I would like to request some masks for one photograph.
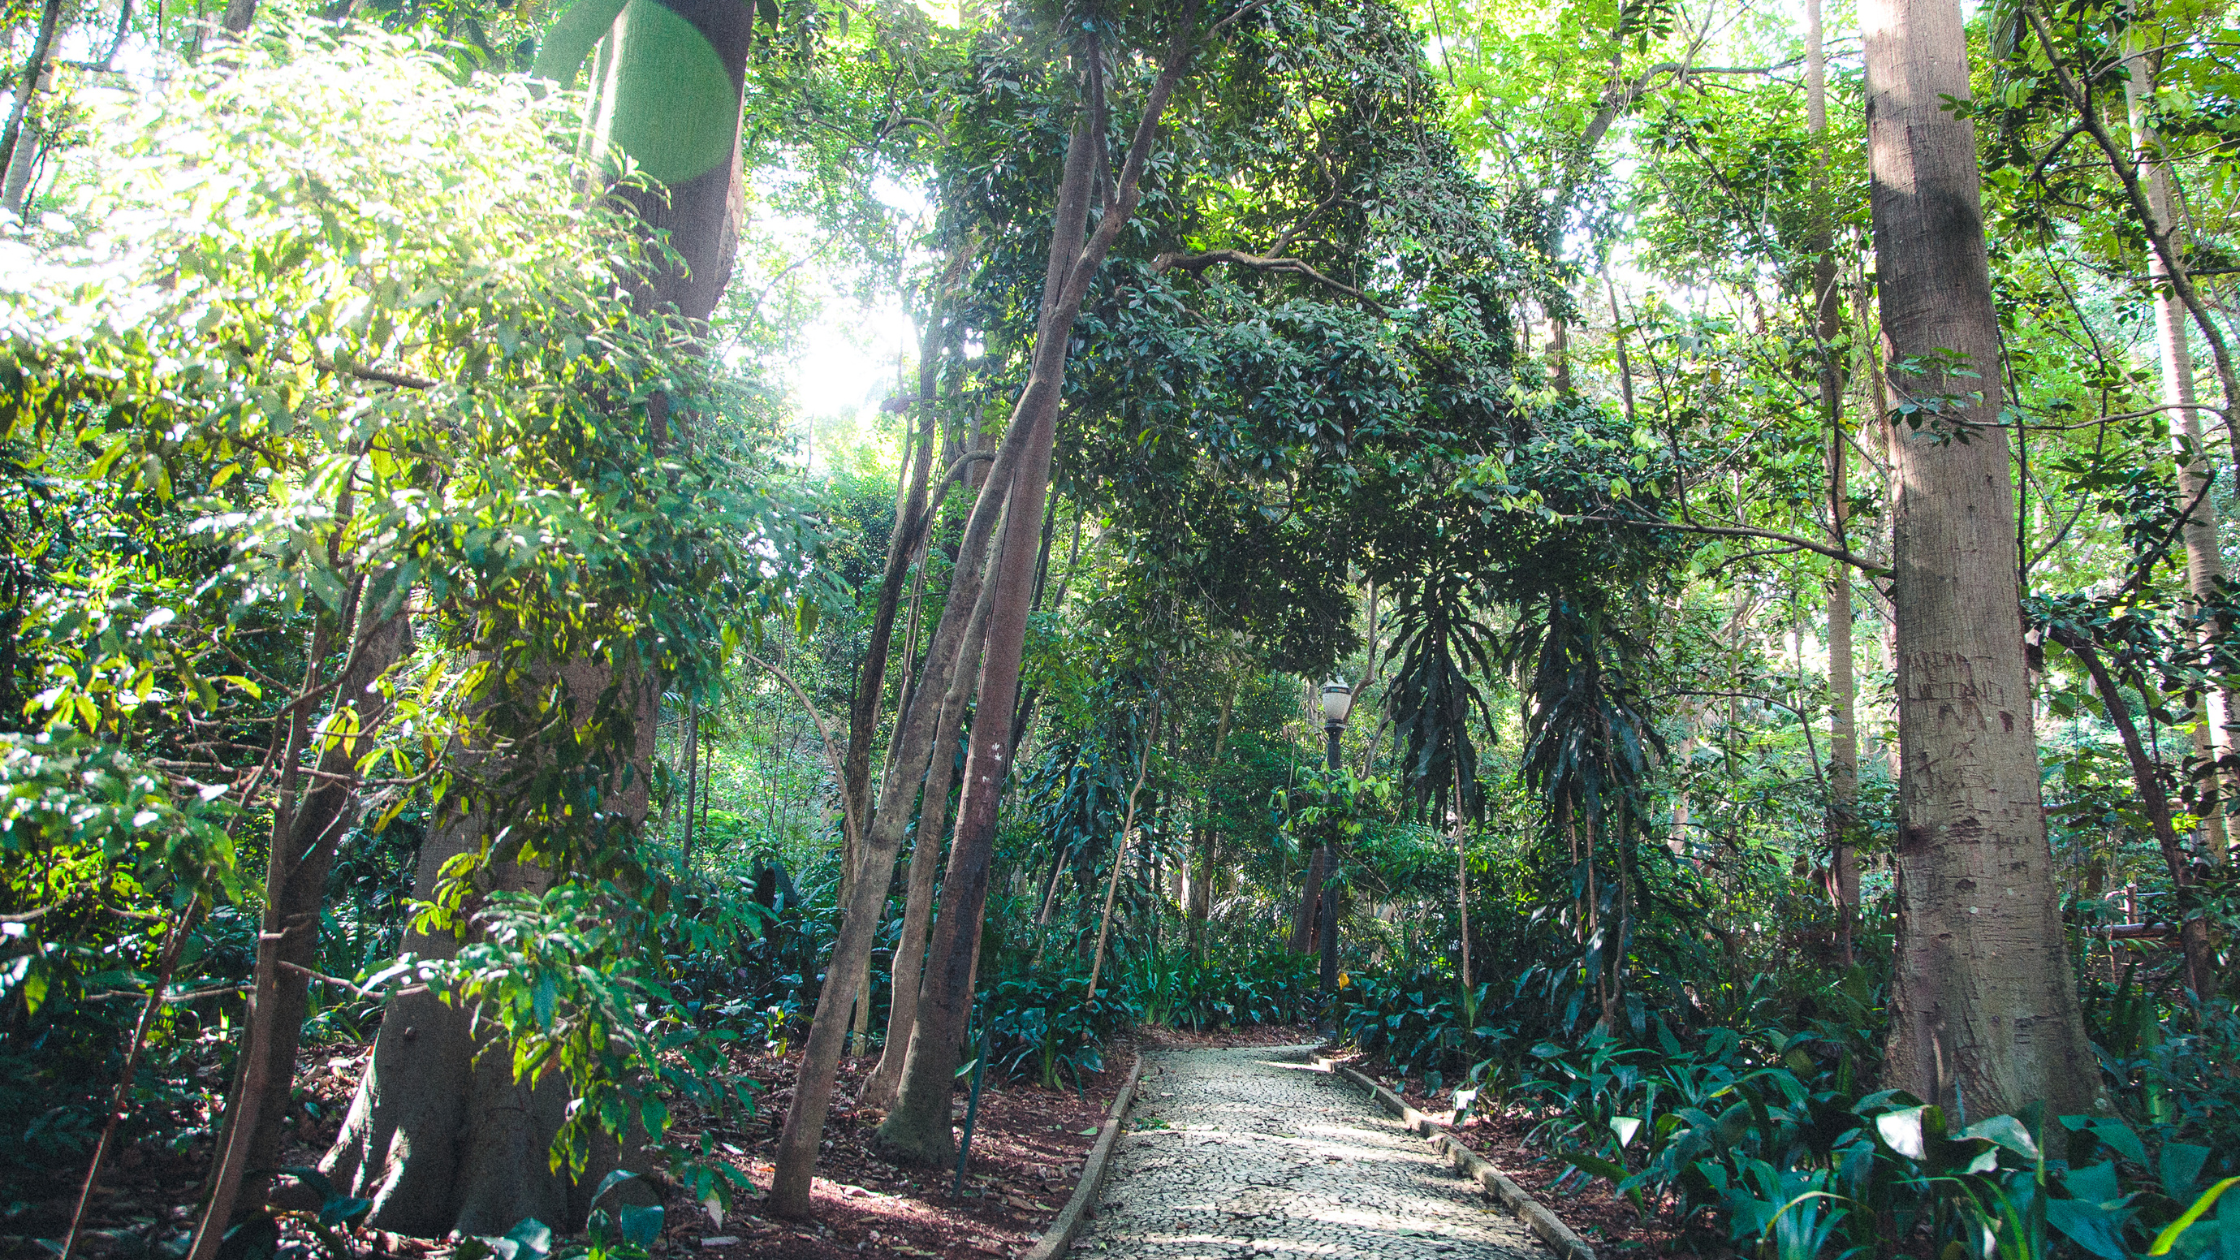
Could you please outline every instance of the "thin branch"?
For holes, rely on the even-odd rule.
[[[1648,519],[1580,514],[1564,518],[1576,522],[1602,524],[1618,524],[1651,529],[1662,529],[1710,535],[1762,538],[1813,552],[1827,558],[1851,565],[1873,576],[1888,577],[1892,571],[1889,566],[1875,563],[1844,549],[1778,532],[1742,526],[1727,527]]]
[[[860,828],[854,804],[845,791],[845,770],[843,761],[837,752],[825,720],[813,702],[792,676],[780,666],[763,660],[751,653],[741,652],[745,660],[774,674],[791,690],[811,718],[818,732],[836,782],[842,786],[843,819],[848,831],[851,850],[860,850]]]
[[[1155,275],[1178,267],[1198,277],[1206,268],[1219,264],[1232,264],[1253,270],[1296,275],[1344,295],[1381,314],[1385,307],[1357,288],[1331,278],[1305,262],[1291,258],[1259,256],[1233,249],[1216,249],[1194,254],[1164,253],[1157,256],[1150,266]]]
[[[363,365],[343,366],[323,357],[314,356],[312,360],[315,366],[325,371],[347,375],[360,380],[418,390],[431,388],[440,383],[434,379],[398,371]]]

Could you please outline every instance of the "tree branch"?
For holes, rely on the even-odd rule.
[[[1709,535],[1762,538],[1810,551],[1830,559],[1853,566],[1873,576],[1886,578],[1893,572],[1889,566],[1874,563],[1842,548],[1778,532],[1742,526],[1726,527],[1663,520],[1581,514],[1564,518],[1576,522],[1603,524],[1618,524],[1650,529],[1661,529]]]
[[[1259,256],[1233,249],[1216,249],[1194,254],[1164,253],[1157,256],[1150,265],[1154,275],[1178,268],[1199,276],[1210,266],[1227,263],[1253,270],[1296,275],[1348,297],[1381,314],[1385,307],[1357,288],[1331,278],[1305,262],[1292,258]]]

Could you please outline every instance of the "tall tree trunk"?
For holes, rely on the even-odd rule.
[[[29,58],[21,79],[15,86],[13,103],[4,129],[0,129],[0,178],[5,180],[5,204],[8,211],[21,212],[35,145],[34,137],[29,134],[28,119],[34,98],[44,85],[62,8],[61,0],[45,0]]]
[[[927,935],[948,814],[948,800],[956,769],[956,749],[963,713],[977,679],[994,587],[984,582],[965,637],[966,654],[954,672],[944,702],[924,786],[908,876],[905,909],[891,975],[890,1012],[881,1060],[858,1093],[861,1106],[890,1107],[900,1086],[909,1037],[916,1024]]]
[[[1884,334],[1892,388],[1943,402],[1935,423],[1970,425],[1965,443],[1923,428],[1893,433],[1898,705],[1904,764],[1897,860],[1897,932],[1886,1082],[1971,1119],[2012,1112],[2036,1099],[2063,1115],[2091,1110],[2099,1099],[2097,1060],[2085,1034],[2069,964],[2045,830],[2020,628],[2014,492],[2000,424],[2001,360],[1981,217],[1974,125],[1945,104],[1970,97],[1966,40],[1956,0],[1870,0],[1864,7],[1871,196]],[[1964,356],[1968,376],[1944,366],[1946,351]]]
[[[590,1189],[547,1174],[549,1146],[565,1117],[566,1093],[554,1080],[537,1087],[513,1081],[508,1053],[482,1053],[488,1038],[474,1028],[474,1013],[424,991],[392,997],[342,1131],[320,1165],[330,1178],[374,1202],[369,1224],[406,1234],[502,1233],[526,1215],[559,1224],[582,1219]],[[741,212],[738,134],[753,16],[746,6],[713,0],[577,0],[552,24],[538,53],[536,75],[571,83],[595,43],[608,39],[608,54],[598,60],[590,126],[594,161],[625,154],[663,187],[619,189],[648,234],[666,232],[676,258],[657,270],[625,277],[641,309],[669,309],[700,326],[712,315],[731,276]],[[443,861],[478,844],[482,820],[469,815],[441,828],[424,844],[415,892],[432,895]],[[615,680],[605,667],[578,660],[556,668],[571,703],[593,704]],[[633,762],[642,770],[654,758],[656,680],[632,680],[638,717]],[[510,865],[492,873],[499,888],[543,889],[545,872]],[[461,942],[414,933],[404,948],[423,957],[448,956]],[[665,399],[657,397],[648,412],[655,446],[667,445],[672,418]],[[646,776],[640,772],[623,809],[642,820]],[[715,74],[679,74],[683,64],[721,69]]]
[[[2214,598],[2223,575],[2217,514],[2209,489],[2213,473],[2206,456],[2185,312],[2161,253],[2149,251],[2148,272],[2155,291],[2157,345],[2161,366],[2162,394],[2177,466],[2177,510],[2186,514],[2181,533],[2187,559],[2187,587],[2193,603],[2188,615],[2196,622],[2189,634],[2197,649],[2202,639],[2204,610]],[[2141,183],[2152,214],[2176,239],[2170,173],[2151,123],[2157,55],[2144,50],[2152,42],[2136,25],[2128,39],[2126,91],[2132,138],[2144,176]],[[2193,714],[2192,737],[2197,755],[2213,766],[2231,752],[2230,717],[2234,698],[2229,687],[2210,688]],[[2230,844],[2222,804],[2204,811],[2202,821],[2208,851],[2216,861],[2225,860]],[[2228,777],[2219,773],[2211,779],[2221,796],[2230,789]]]
[[[1175,18],[1174,36],[1145,102],[1117,179],[1104,165],[1100,117],[1083,114],[1073,128],[1055,218],[1029,381],[1012,416],[1006,443],[1023,431],[1031,435],[1029,456],[1021,460],[1014,484],[965,777],[917,1026],[913,1033],[897,1105],[877,1131],[882,1148],[917,1166],[946,1163],[951,1147],[949,1099],[974,969],[1000,794],[1009,763],[1023,641],[1033,593],[1033,574],[1071,335],[1090,286],[1140,197],[1140,181],[1166,105],[1194,53],[1200,0],[1186,0]],[[1104,96],[1099,58],[1090,55],[1088,98],[1099,115]],[[1091,233],[1087,217],[1093,193],[1102,201],[1102,215]],[[807,1206],[805,1171],[800,1204]]]
[[[1320,901],[1327,872],[1328,845],[1318,844],[1313,851],[1308,865],[1294,917],[1288,948],[1293,953],[1307,953],[1314,947]]]
[[[918,1019],[910,1037],[895,1106],[876,1132],[878,1149],[901,1162],[920,1167],[945,1167],[953,1154],[948,1100],[969,1007],[998,806],[1013,751],[1010,742],[1027,616],[1030,610],[1033,563],[1054,431],[1056,391],[1051,390],[1049,404],[1031,417],[1014,417],[1032,428],[1028,454],[1012,484],[961,796],[919,1003]]]
[[[1825,431],[1831,535],[1836,548],[1848,551],[1847,455],[1842,406],[1844,384],[1835,346],[1842,327],[1826,176],[1826,95],[1821,0],[1808,0],[1807,73],[1808,126],[1813,136],[1812,218],[1815,330],[1818,387]],[[1831,565],[1827,594],[1830,713],[1830,745],[1827,822],[1830,857],[1829,889],[1837,917],[1837,953],[1844,965],[1853,961],[1853,935],[1859,897],[1859,875],[1853,842],[1858,828],[1858,756],[1855,715],[1856,693],[1849,566]]]

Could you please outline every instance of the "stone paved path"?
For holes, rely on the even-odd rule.
[[[1104,1188],[1102,1205],[1069,1255],[1080,1260],[1227,1260],[1377,1257],[1437,1260],[1548,1260],[1536,1237],[1349,1083],[1310,1067],[1308,1047],[1166,1052],[1149,1056],[1137,1101]]]

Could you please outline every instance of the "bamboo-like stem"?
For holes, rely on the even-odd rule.
[[[1149,760],[1156,738],[1161,715],[1160,705],[1155,699],[1138,773],[1129,794],[1123,827],[1104,901],[1088,985],[1084,1002],[1093,1001],[1097,991],[1103,958],[1116,897],[1117,884],[1133,835],[1137,797],[1147,775]]]

